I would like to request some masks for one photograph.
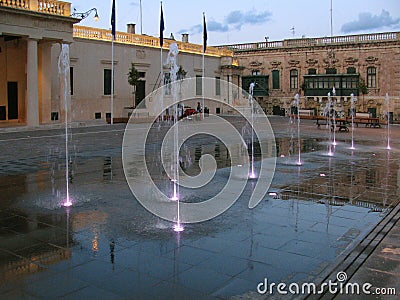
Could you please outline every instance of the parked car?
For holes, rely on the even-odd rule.
[[[188,117],[189,116],[197,113],[196,110],[190,107],[186,107],[185,111],[184,112],[184,117]]]

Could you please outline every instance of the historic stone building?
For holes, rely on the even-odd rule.
[[[205,88],[223,102],[230,104],[238,103],[238,99],[243,96],[240,87],[248,91],[251,82],[255,82],[254,95],[267,114],[289,114],[295,93],[301,93],[301,108],[315,114],[321,114],[326,105],[328,92],[332,94],[338,115],[348,115],[350,110],[350,94],[357,98],[356,108],[357,112],[368,112],[373,116],[383,118],[387,110],[385,96],[387,92],[390,100],[390,116],[396,121],[400,121],[400,31],[359,35],[294,39],[278,41],[231,45],[219,47],[208,47],[205,56],[205,77],[215,78],[215,86]],[[70,4],[65,2],[36,0],[22,1],[0,1],[0,126],[24,125],[33,126],[63,121],[65,101],[71,104],[71,121],[104,120],[111,114],[111,31],[75,25],[81,20],[71,17]],[[114,81],[113,112],[115,118],[126,118],[141,100],[168,81],[169,70],[167,66],[160,70],[166,59],[170,44],[176,42],[179,49],[178,63],[186,73],[186,78],[195,78],[199,80],[201,90],[202,62],[202,45],[190,44],[188,35],[183,35],[182,40],[165,39],[163,49],[163,62],[160,62],[159,38],[134,33],[134,25],[128,25],[128,32],[118,32],[114,44]],[[68,90],[67,95],[62,91],[58,66],[61,44],[68,44],[70,51]],[[132,62],[140,75],[134,98],[126,77]],[[221,106],[211,104],[210,113],[226,113]],[[202,95],[196,91],[194,102]]]
[[[68,116],[71,121],[105,120],[111,113],[111,68],[112,62],[111,31],[74,25],[81,20],[71,17],[70,2],[32,0],[26,1],[0,1],[0,126],[18,126],[22,125],[33,126],[58,123],[64,120],[65,107],[70,107],[71,111]],[[159,37],[135,34],[134,24],[129,24],[127,32],[117,32],[114,44],[114,87],[113,106],[114,118],[126,118],[137,104],[149,94],[165,83],[169,70],[167,66],[163,67],[163,74],[161,74]],[[236,74],[240,68],[234,63],[232,51],[207,46],[205,57],[205,77],[226,80],[238,84],[241,78]],[[202,45],[189,43],[189,36],[184,34],[181,41],[165,38],[163,48],[163,64],[165,64],[170,44],[174,42],[178,44],[179,52],[178,63],[186,73],[186,77],[202,78]],[[61,83],[58,64],[62,44],[69,44],[69,69],[65,94]],[[136,86],[135,98],[132,93],[134,89],[129,84],[127,75],[132,63],[140,76]],[[212,112],[216,112],[218,108],[214,107]]]
[[[350,96],[352,92],[357,98],[356,111],[361,112],[369,112],[373,116],[382,117],[386,111],[385,96],[387,92],[391,100],[390,111],[395,121],[400,121],[400,31],[383,33],[315,38],[290,39],[279,41],[252,43],[224,46],[233,51],[239,65],[244,67],[242,81],[243,88],[247,88],[252,81],[257,83],[254,93],[266,112],[270,114],[279,114],[288,113],[295,93],[301,93],[301,108],[313,110],[315,114],[320,114],[327,101],[329,91],[333,97],[333,87],[335,87],[335,105],[339,114],[348,115],[350,107]]]

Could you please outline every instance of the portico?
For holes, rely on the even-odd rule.
[[[33,0],[25,1],[8,1],[0,0],[0,57],[0,101],[0,124],[18,124],[30,126],[36,126],[51,122],[51,82],[52,66],[58,62],[51,60],[51,47],[57,43],[73,43],[73,24],[80,20],[70,17],[70,2]]]

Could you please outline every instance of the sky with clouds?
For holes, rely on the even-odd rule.
[[[208,39],[208,45],[216,45],[264,41],[265,37],[269,37],[269,41],[306,37],[321,37],[330,35],[330,10],[331,0],[228,0],[163,0],[163,8],[165,24],[164,36],[169,37],[171,32],[177,40],[181,40],[181,33],[190,33],[190,42],[202,43],[202,16],[204,11],[206,16]],[[394,31],[400,31],[400,0],[332,0],[333,6],[333,34],[338,35]],[[126,23],[137,23],[136,32],[159,37],[160,0],[116,0],[117,31],[126,31]],[[100,19],[97,23],[92,20],[93,15],[81,21],[80,25],[103,28],[110,28],[110,21],[112,0],[88,0],[84,1],[72,0],[72,8],[76,8],[77,12],[84,12],[94,7],[98,9]],[[143,21],[140,20],[140,1],[141,1]]]

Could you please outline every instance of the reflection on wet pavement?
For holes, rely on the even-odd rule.
[[[14,148],[0,141],[0,193],[0,296],[5,299],[34,298],[50,298],[157,299],[212,298],[227,298],[237,295],[256,297],[256,285],[266,277],[271,282],[290,282],[311,280],[331,266],[338,257],[350,249],[372,229],[399,200],[398,173],[398,152],[377,151],[372,143],[364,143],[362,152],[352,152],[344,147],[337,146],[335,158],[323,155],[325,139],[305,138],[301,142],[304,164],[301,168],[291,164],[290,139],[282,135],[277,137],[277,168],[271,188],[277,195],[267,195],[259,205],[251,210],[246,206],[255,183],[249,182],[239,200],[227,212],[212,220],[197,224],[186,225],[184,232],[177,234],[171,230],[172,224],[154,216],[144,209],[133,197],[126,182],[122,167],[120,146],[124,127],[116,125],[113,129],[83,130],[74,133],[70,165],[70,192],[75,205],[68,209],[61,206],[65,192],[65,164],[62,151],[58,146],[63,137],[48,131],[41,140],[38,133],[33,139],[15,135],[12,142]],[[201,194],[187,192],[187,199],[203,199],[216,193],[226,181],[225,167],[230,166],[230,156],[226,148],[215,139],[202,136],[189,141],[181,148],[181,166],[190,175],[196,174],[200,157],[207,152],[217,159],[218,169],[213,184],[204,188]],[[153,139],[148,145],[146,160],[160,188],[169,189],[169,183],[160,169],[157,145]],[[255,144],[255,154],[259,153]]]

